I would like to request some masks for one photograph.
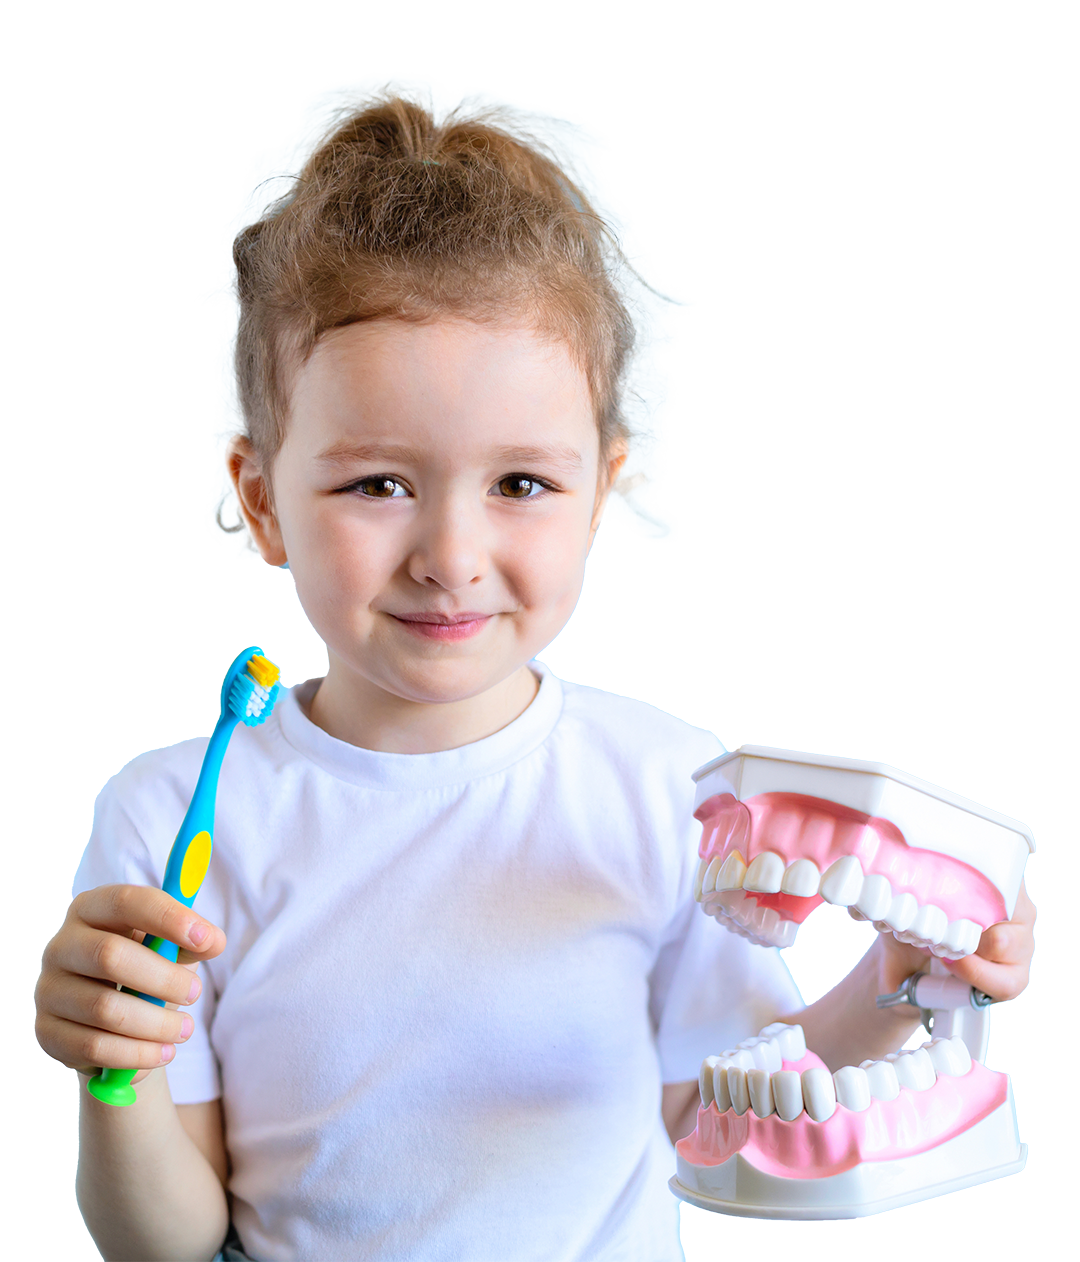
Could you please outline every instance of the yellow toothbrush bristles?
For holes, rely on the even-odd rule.
[[[280,674],[278,667],[268,659],[260,655],[254,655],[246,664],[247,673],[259,684],[265,688],[270,688],[278,681]]]

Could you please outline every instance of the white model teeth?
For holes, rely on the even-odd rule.
[[[714,891],[716,878],[721,866],[719,856],[715,856],[708,864],[704,859],[700,869],[700,889],[697,895],[698,901],[705,895]]]
[[[782,1067],[783,1058],[779,1041],[775,1036],[759,1036],[755,1039],[746,1041],[738,1046],[750,1049],[756,1067],[767,1072],[779,1071]]]
[[[822,878],[818,892],[825,901],[835,905],[847,906],[855,902],[861,891],[864,878],[861,866],[856,856],[848,855],[838,860],[828,868]]]
[[[913,921],[918,910],[917,902],[912,894],[906,892],[897,895],[892,899],[888,910],[881,919],[888,930],[896,934],[907,931]]]
[[[803,858],[797,860],[785,870],[781,883],[781,891],[799,897],[812,897],[817,895],[821,878],[819,869],[811,860]]]
[[[887,878],[878,874],[872,874],[865,877],[861,890],[854,904],[859,913],[867,920],[876,921],[884,916],[892,901],[892,890]]]
[[[797,1062],[806,1055],[806,1047],[804,1033],[800,1024],[793,1025],[777,1022],[766,1027],[760,1032],[759,1039],[776,1039],[782,1059],[791,1062]]]
[[[783,1121],[795,1121],[803,1112],[803,1094],[801,1074],[793,1070],[782,1070],[772,1076],[772,1090],[776,1112]]]
[[[887,1102],[896,1099],[900,1090],[900,1084],[893,1064],[888,1061],[864,1061],[859,1067],[865,1071],[871,1098]]]
[[[722,1061],[714,1067],[712,1085],[715,1102],[719,1112],[724,1113],[731,1109],[731,1098],[728,1086],[727,1071],[727,1065]]]
[[[767,947],[784,947],[792,944],[799,928],[795,922],[784,919],[775,909],[759,906],[753,896],[739,887],[711,893],[704,891],[702,899],[704,910],[724,923],[725,927],[759,945]],[[722,868],[717,878],[718,888],[724,878],[724,872]]]
[[[815,1067],[802,1072],[802,1087],[805,1110],[814,1121],[822,1122],[827,1120],[835,1111],[837,1101],[833,1079],[828,1069],[823,1067]]]
[[[752,1050],[745,1047],[740,1046],[735,1049],[724,1053],[724,1059],[727,1064],[741,1069],[745,1071],[755,1067],[755,1063]]]
[[[775,946],[781,949],[791,946],[794,942],[798,931],[798,924],[792,920],[781,919],[780,923],[777,930]]]
[[[780,855],[770,851],[765,851],[756,856],[750,863],[741,885],[745,890],[764,893],[775,893],[780,892],[785,870],[784,860]]]
[[[699,1075],[699,1093],[702,1107],[707,1108],[715,1101],[714,1071],[719,1062],[720,1058],[716,1056],[709,1056],[703,1061]]]
[[[949,922],[939,944],[932,948],[933,954],[947,958],[961,958],[977,950],[982,932],[979,925],[969,920],[962,919]]]
[[[932,904],[921,905],[911,892],[895,893],[885,875],[874,873],[864,876],[858,859],[851,854],[836,860],[822,875],[813,861],[799,858],[785,869],[782,855],[768,850],[757,855],[747,865],[740,851],[732,851],[722,862],[720,856],[700,862],[695,881],[695,896],[710,914],[723,919],[729,929],[761,946],[784,948],[794,943],[799,924],[782,916],[775,908],[760,907],[750,895],[783,893],[806,898],[818,895],[831,904],[845,906],[853,920],[871,921],[879,932],[890,932],[902,942],[913,944],[942,958],[959,959],[976,951],[983,931],[977,923],[961,918],[950,922],[944,910]]]
[[[972,1059],[969,1051],[960,1036],[955,1035],[948,1039],[940,1038],[923,1045],[938,1076],[961,1077],[968,1073],[972,1065]]]
[[[900,1085],[914,1091],[927,1090],[936,1083],[936,1073],[932,1062],[925,1048],[919,1048],[909,1052],[891,1053],[884,1059],[893,1064]]]
[[[961,959],[977,950],[983,929],[962,917],[951,921],[945,911],[933,904],[922,905],[912,891],[894,891],[887,878],[877,871],[864,875],[862,865],[854,854],[844,854],[822,872],[812,858],[795,858],[787,866],[784,854],[765,850],[746,861],[741,850],[735,849],[725,857],[715,854],[708,862],[701,858],[694,880],[694,897],[727,928],[762,947],[790,947],[800,926],[771,907],[761,907],[750,895],[782,893],[807,900],[817,896],[835,906],[846,906],[853,920],[871,921],[875,929],[946,959]]]
[[[693,889],[693,895],[695,902],[702,902],[704,878],[708,868],[708,861],[702,858],[699,862]]]
[[[849,1065],[841,1068],[833,1076],[834,1087],[837,1102],[853,1112],[861,1112],[869,1108],[871,1101],[870,1087],[866,1071],[859,1067]]]
[[[778,1038],[783,1059],[791,1063],[796,1063],[802,1060],[806,1055],[806,1046],[804,1032],[800,1024],[786,1026],[778,1035]]]
[[[807,1054],[801,1026],[774,1023],[720,1056],[706,1057],[700,1071],[699,1088],[703,1109],[714,1103],[720,1114],[732,1110],[741,1117],[750,1110],[760,1119],[776,1114],[782,1121],[793,1122],[804,1112],[817,1123],[829,1120],[838,1105],[853,1113],[867,1110],[873,1101],[895,1101],[902,1087],[915,1092],[933,1088],[939,1076],[961,1077],[970,1071],[973,1062],[969,1051],[960,1036],[935,1039],[914,1050],[891,1053],[879,1061],[864,1060],[859,1066],[844,1066],[832,1074],[821,1065],[802,1071],[779,1068],[781,1054],[789,1064]]]
[[[721,865],[717,874],[715,886],[717,892],[730,889],[741,889],[747,869],[742,856],[738,851],[733,851]]]
[[[721,891],[715,893],[715,899],[724,910],[726,914],[733,915],[746,904],[746,896],[741,889],[730,889]]]
[[[756,1036],[747,1039],[721,1055],[704,1058],[699,1076],[699,1090],[703,1108],[715,1101],[721,1113],[733,1106],[729,1075],[735,1070],[736,1079],[735,1096],[743,1102],[742,1080],[752,1073],[774,1074],[782,1071],[783,1061],[799,1061],[807,1054],[802,1026],[777,1022],[766,1027]],[[758,1084],[758,1101],[764,1108],[763,1088]]]
[[[754,1069],[747,1072],[747,1082],[751,1107],[756,1116],[763,1118],[770,1116],[774,1111],[774,1103],[771,1082],[772,1075],[767,1071],[762,1069]]]
[[[727,1069],[727,1084],[733,1110],[740,1116],[746,1113],[750,1107],[750,1101],[747,1077],[747,1070],[739,1066],[729,1065]]]
[[[948,921],[944,912],[939,908],[933,905],[920,906],[907,932],[916,941],[934,946],[941,941],[947,927]]]

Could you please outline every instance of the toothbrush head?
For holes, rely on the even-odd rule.
[[[247,726],[255,726],[264,722],[269,715],[280,691],[278,668],[263,655],[259,647],[254,646],[248,648],[233,661],[222,685],[221,703],[223,716],[228,710]]]

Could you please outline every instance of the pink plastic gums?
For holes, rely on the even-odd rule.
[[[921,1092],[902,1088],[898,1097],[890,1102],[874,1100],[866,1110],[854,1113],[838,1104],[832,1116],[823,1122],[815,1122],[805,1113],[791,1123],[774,1116],[761,1119],[750,1111],[740,1116],[731,1109],[720,1115],[714,1102],[708,1109],[698,1109],[696,1132],[679,1141],[676,1149],[685,1160],[699,1166],[715,1166],[739,1152],[763,1173],[788,1178],[813,1179],[842,1173],[865,1161],[883,1161],[917,1154],[939,1145],[968,1129],[1001,1105],[1007,1098],[1007,1077],[975,1062],[964,1077],[939,1077],[934,1086]],[[797,1064],[784,1062],[784,1068],[802,1070],[823,1062],[810,1052]]]
[[[879,874],[887,878],[895,893],[910,893],[922,904],[930,903],[942,909],[950,921],[967,918],[984,928],[1008,918],[1002,895],[984,875],[964,862],[932,851],[909,846],[900,831],[889,821],[822,799],[796,794],[774,792],[760,794],[741,803],[730,794],[714,795],[699,806],[694,816],[704,825],[698,855],[709,859],[739,851],[746,863],[765,850],[779,853],[788,865],[800,858],[811,859],[822,873],[833,863],[849,853],[859,859],[864,875]],[[759,905],[774,908],[786,919],[801,923],[822,900],[819,896],[801,898],[783,893],[767,894],[746,891]]]

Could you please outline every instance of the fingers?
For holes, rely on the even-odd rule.
[[[1026,884],[1022,881],[1018,894],[1011,921],[1008,923],[1018,923],[1025,924],[1033,930],[1037,915],[1037,911],[1026,890]]]
[[[126,936],[134,929],[163,938],[191,952],[193,958],[200,960],[215,958],[225,947],[225,936],[221,929],[207,921],[160,889],[128,885],[113,885],[99,887],[79,895],[73,902],[69,913],[87,925]]]
[[[995,1000],[1006,1000],[1014,998],[1026,988],[1028,980],[1028,968],[1008,965],[999,965],[982,959],[976,954],[954,962],[946,961],[949,971]]]
[[[1034,948],[1034,929],[1036,910],[1022,885],[1018,895],[1012,919],[991,926],[982,934],[977,952],[961,960],[945,962],[951,972],[995,999],[1006,1000],[1014,998],[1027,987]]]
[[[100,1067],[152,1069],[173,1059],[176,1045],[190,1037],[195,1025],[189,1014],[161,1008],[102,983],[85,978],[54,974],[39,982],[37,1037],[45,1052],[69,1067],[90,1073]]]
[[[1006,1000],[1014,998],[1024,990],[1028,983],[1033,943],[1029,927],[1007,922],[990,927],[983,933],[977,953],[955,961],[944,961],[949,971],[995,999]]]
[[[46,947],[36,993],[38,1041],[46,1052],[67,1066],[91,1073],[101,1066],[149,1070],[173,1059],[176,1044],[189,1037],[194,1027],[190,1015],[175,1011],[175,1006],[192,1004],[202,991],[197,969],[200,960],[213,958],[225,948],[224,933],[160,890],[134,886],[103,886],[75,898],[60,931]],[[172,962],[134,940],[132,933],[152,934],[181,945],[177,963]],[[171,1007],[164,1008],[118,990],[118,985],[162,999]]]
[[[130,938],[76,921],[52,941],[46,951],[43,973],[56,972],[122,985],[131,989],[175,1004],[186,1005],[194,1002],[201,990],[201,982],[188,968],[168,960]]]

